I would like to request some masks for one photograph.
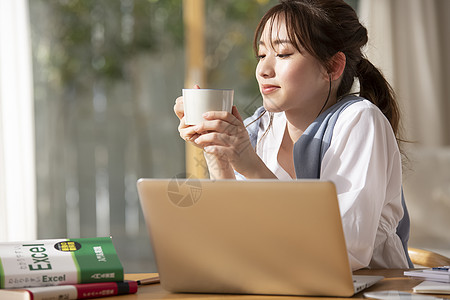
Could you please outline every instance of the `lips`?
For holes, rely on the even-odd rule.
[[[268,84],[262,84],[261,87],[261,93],[265,95],[270,94],[277,91],[279,88],[280,90],[280,86]]]

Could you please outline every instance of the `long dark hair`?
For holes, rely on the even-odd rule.
[[[279,4],[271,8],[262,18],[255,32],[253,47],[257,54],[260,38],[266,24],[270,22],[269,28],[273,31],[273,25],[276,20],[281,18],[285,21],[288,37],[297,50],[304,49],[314,57],[329,71],[332,67],[332,59],[336,53],[341,52],[345,54],[346,64],[340,85],[337,91],[337,98],[343,97],[349,93],[356,77],[360,80],[360,96],[369,100],[379,108],[389,121],[398,140],[399,130],[400,114],[393,90],[380,71],[362,54],[361,49],[368,41],[367,30],[359,21],[355,11],[342,0],[281,0]]]

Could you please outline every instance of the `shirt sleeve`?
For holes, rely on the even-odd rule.
[[[388,235],[394,234],[398,223],[403,213],[399,196],[401,192],[401,161],[396,139],[388,121],[377,107],[367,101],[362,101],[350,106],[341,113],[334,129],[331,144],[324,156],[321,167],[321,179],[333,181],[336,185],[344,232],[348,250],[350,263],[353,270],[366,267],[370,264],[374,250],[379,227],[382,222]],[[386,216],[386,207],[388,212]]]

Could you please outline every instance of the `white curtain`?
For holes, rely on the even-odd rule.
[[[23,240],[36,239],[36,220],[35,171],[34,122],[31,55],[28,10],[28,0],[0,0],[0,241]]]
[[[403,114],[403,126],[405,130],[405,137],[409,140],[425,146],[439,146],[450,145],[450,123],[448,115],[450,114],[450,19],[448,15],[450,11],[450,0],[360,0],[360,19],[369,30],[369,44],[367,48],[367,55],[376,66],[380,67],[393,86],[397,94]]]

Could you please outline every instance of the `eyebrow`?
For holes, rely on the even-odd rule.
[[[271,42],[272,45],[289,44],[293,44],[292,43],[290,40],[284,39],[282,40],[278,39]],[[264,42],[265,41],[260,40],[258,44],[259,45],[266,46]]]

